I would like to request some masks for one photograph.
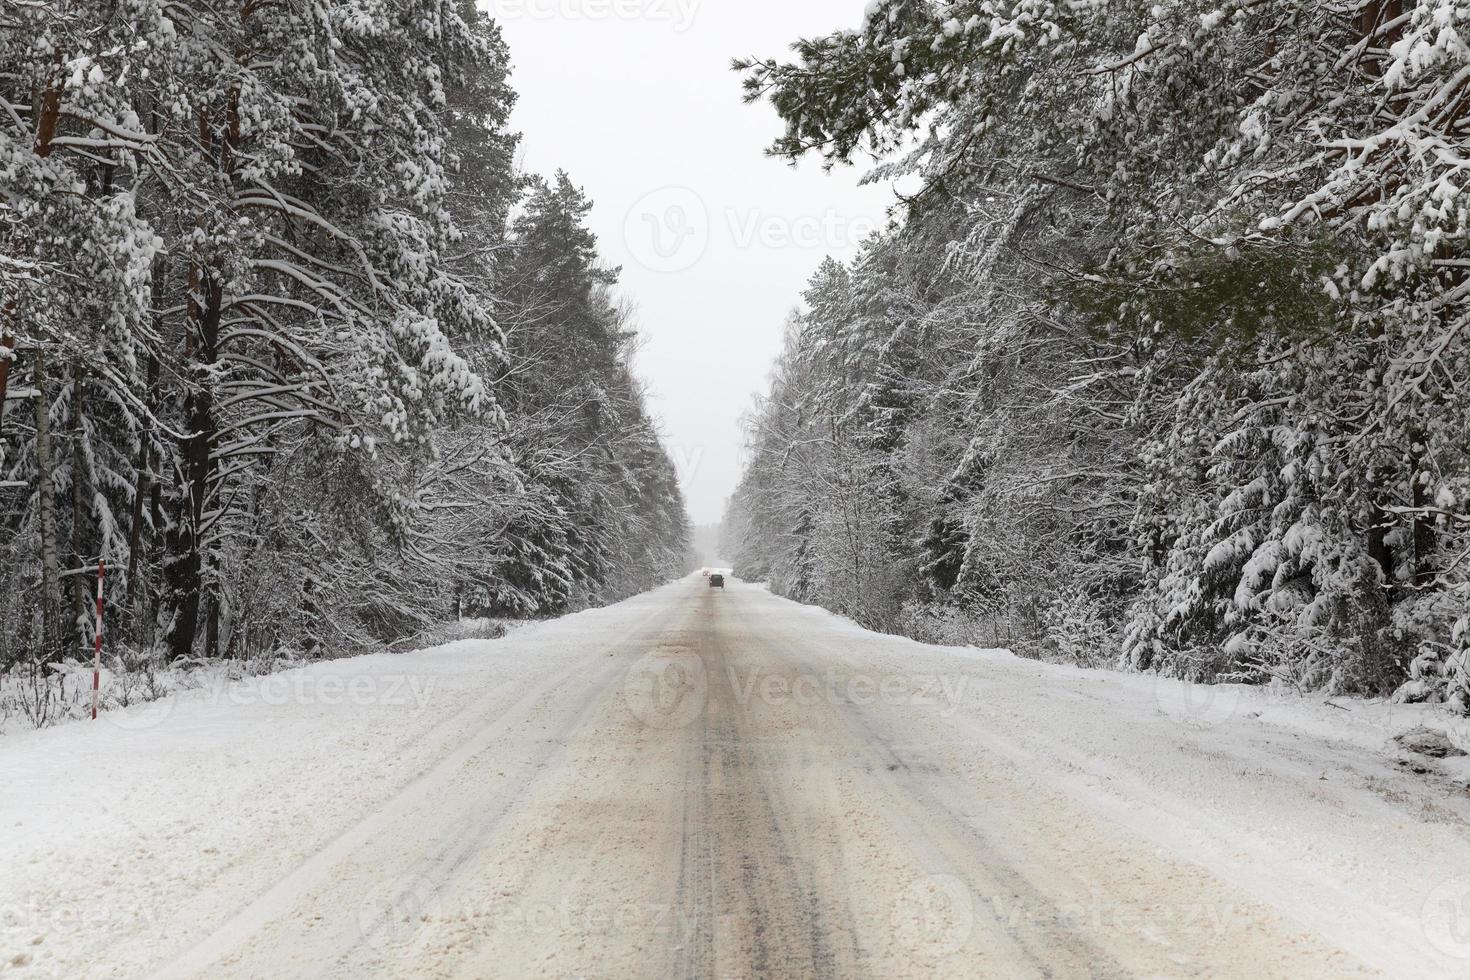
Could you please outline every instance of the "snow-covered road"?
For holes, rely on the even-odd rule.
[[[20,976],[569,976],[1440,977],[1470,977],[1470,795],[1445,774],[1409,772],[1387,743],[1405,715],[1287,702],[1231,688],[1205,691],[1153,679],[1040,665],[999,653],[929,647],[878,635],[738,582],[722,593],[692,579],[607,609],[416,655],[360,658],[191,694],[95,723],[0,739],[0,974]]]

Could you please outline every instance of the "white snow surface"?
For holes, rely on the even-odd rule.
[[[712,596],[701,581],[687,580],[626,603],[524,628],[500,640],[462,642],[411,654],[360,657],[191,692],[80,723],[0,739],[0,974],[20,976],[135,976],[167,967],[178,975],[205,973],[219,944],[240,943],[317,883],[329,864],[345,861],[414,796],[479,789],[458,771],[492,743],[488,724],[526,723],[543,741],[557,734],[534,714],[554,682],[619,685],[618,657],[659,644],[649,624],[679,603],[721,603],[805,655],[882,676],[936,677],[935,708],[913,722],[906,737],[1025,774],[1042,798],[1066,800],[1120,836],[1207,873],[1287,918],[1372,971],[1404,977],[1470,977],[1470,766],[1405,756],[1391,739],[1419,725],[1437,728],[1470,749],[1470,731],[1431,708],[1284,695],[1241,687],[1204,688],[1148,677],[1044,665],[996,651],[934,647],[867,632],[830,613],[778,600],[754,586],[733,582],[728,595]],[[494,763],[510,801],[523,798],[543,776],[509,744]]]

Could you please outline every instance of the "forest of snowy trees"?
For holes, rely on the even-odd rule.
[[[787,125],[771,152],[836,165],[879,159],[874,177],[915,183],[893,225],[847,266],[829,261],[812,278],[772,382],[750,421],[751,464],[730,508],[726,537],[739,574],[878,627],[932,639],[1007,644],[1033,656],[1210,679],[1280,680],[1298,688],[1388,694],[1470,710],[1470,9],[1464,0],[1076,2],[1072,0],[876,0],[860,28],[798,43],[794,61],[740,62],[750,100],[771,99]]]
[[[0,7],[0,560],[0,673],[37,672],[90,650],[97,562],[106,560],[108,666],[210,659],[336,656],[409,638],[456,616],[532,617],[619,599],[683,571],[688,527],[677,479],[629,366],[636,340],[585,222],[591,203],[564,174],[547,181],[515,172],[508,54],[497,27],[468,0],[204,3],[193,0],[10,0]]]

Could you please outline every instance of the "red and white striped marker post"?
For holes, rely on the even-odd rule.
[[[98,717],[100,690],[100,663],[103,644],[103,621],[105,566],[104,560],[99,559],[98,570],[94,640],[94,660],[92,710],[91,715],[93,721]]]

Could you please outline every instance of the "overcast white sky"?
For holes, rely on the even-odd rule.
[[[740,417],[765,387],[787,314],[824,255],[851,259],[864,236],[883,222],[893,194],[884,186],[858,187],[861,171],[850,169],[824,174],[814,160],[797,170],[762,154],[782,127],[770,106],[743,106],[738,76],[727,68],[732,56],[781,56],[794,39],[859,26],[866,0],[480,0],[503,26],[514,63],[513,84],[521,96],[512,124],[524,133],[523,166],[538,173],[566,169],[596,202],[592,225],[608,263],[623,266],[623,291],[636,305],[644,346],[637,365],[680,471],[692,516],[698,524],[718,521],[740,474]]]

